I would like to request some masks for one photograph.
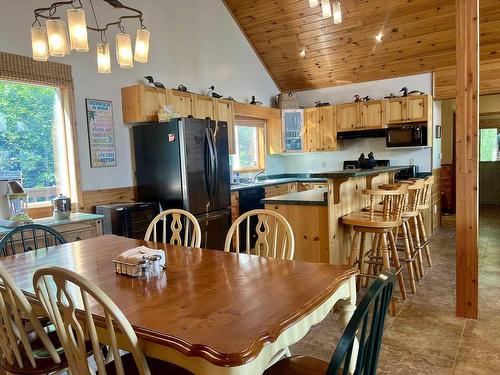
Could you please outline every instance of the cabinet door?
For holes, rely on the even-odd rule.
[[[122,111],[124,123],[136,123],[157,121],[158,117],[158,112],[161,106],[167,103],[167,91],[164,89],[160,89],[141,85],[129,86],[131,87],[122,88],[121,92],[122,100]]]
[[[191,94],[173,91],[171,98],[171,103],[173,107],[174,111],[180,115],[180,117],[187,117],[193,115],[193,102]]]
[[[267,153],[271,155],[274,154],[280,154],[284,152],[283,145],[282,124],[281,120],[274,119],[266,120],[266,133]]]
[[[304,110],[305,141],[304,151],[318,151],[322,148],[321,142],[320,119],[320,112],[319,108],[308,108]]]
[[[228,145],[230,154],[235,154],[235,148],[234,127],[235,125],[234,120],[233,103],[219,100],[215,103],[217,103],[217,120],[227,122],[228,126]]]
[[[428,96],[426,95],[424,96],[413,96],[415,97],[409,96],[407,98],[407,121],[428,121],[428,108],[427,110]]]
[[[292,110],[286,109],[282,111],[283,142],[284,152],[299,152],[303,151],[304,147],[303,143],[304,121],[304,114],[302,109]]]
[[[194,99],[194,112],[193,116],[196,118],[203,119],[207,118],[214,119],[216,118],[215,113],[215,108],[214,99],[207,96],[196,95]]]
[[[358,122],[359,114],[359,103],[350,103],[346,104],[336,105],[336,113],[337,131],[346,131],[357,130],[359,125],[359,120]]]
[[[384,128],[385,124],[384,117],[384,102],[381,100],[376,100],[372,101],[361,103],[361,123],[363,128]]]
[[[386,123],[390,124],[391,123],[398,123],[405,122],[407,118],[406,113],[406,98],[397,98],[395,99],[388,99],[386,102]]]
[[[335,118],[336,114],[335,107],[333,106],[328,106],[324,107],[319,107],[319,121],[321,136],[321,150],[326,151],[337,151],[337,135]]]
[[[166,104],[166,89],[158,89],[150,87],[145,87],[143,103],[143,113],[145,120],[149,122],[158,120],[158,113],[161,107]]]

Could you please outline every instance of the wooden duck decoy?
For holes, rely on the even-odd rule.
[[[354,102],[361,102],[362,100],[360,96],[361,95],[357,95],[357,94],[353,96]]]
[[[424,93],[418,90],[416,90],[408,91],[408,88],[406,87],[404,87],[399,91],[403,93],[402,95],[403,97],[412,96],[417,96],[424,95]]]
[[[366,96],[362,98],[362,101],[367,102],[373,99],[370,98],[370,96]]]
[[[250,104],[253,105],[262,105],[262,102],[256,100],[255,96],[253,95],[252,94]]]
[[[158,88],[165,88],[165,86],[160,82],[155,82],[153,77],[151,76],[145,76],[144,78],[147,80],[149,85],[152,85]]]
[[[395,94],[391,92],[390,94],[384,97],[384,99],[391,99],[396,97],[396,96]]]
[[[212,86],[209,87],[209,91],[207,92],[207,96],[211,96],[218,99],[223,97],[219,94],[215,92],[214,91],[215,88],[213,84]]]
[[[330,104],[331,103],[327,102],[316,101],[315,103],[315,107],[319,107],[330,106]]]

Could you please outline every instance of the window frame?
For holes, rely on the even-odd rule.
[[[265,170],[266,146],[266,121],[262,119],[240,117],[236,117],[234,125],[234,132],[235,152],[234,156],[238,161],[239,166],[239,157],[238,126],[257,128],[257,144],[258,162],[257,166],[249,167],[242,167],[234,168],[234,172],[247,173],[260,172]]]

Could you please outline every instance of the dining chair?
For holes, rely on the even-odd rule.
[[[239,253],[243,245],[247,254],[252,254],[269,257],[292,260],[294,256],[294,236],[292,228],[286,219],[280,214],[274,211],[262,209],[255,209],[247,212],[243,214],[234,221],[229,230],[226,237],[224,251],[230,252],[233,244],[234,252]],[[244,244],[242,244],[240,239],[242,226],[244,226]],[[256,236],[256,243],[252,245],[251,237],[254,232]],[[252,229],[252,220],[256,225]]]
[[[0,241],[0,251],[2,256],[12,255],[16,253],[16,249],[20,246],[24,252],[26,252],[55,245],[62,244],[67,242],[60,232],[50,227],[38,224],[26,224],[13,229],[4,236]]]
[[[394,287],[395,279],[393,271],[380,274],[370,287],[361,300],[343,333],[329,362],[312,357],[300,356],[294,356],[280,360],[265,371],[263,375],[336,375],[341,374],[346,375],[350,373],[368,375],[376,374],[380,349],[382,341],[386,315]]]
[[[158,238],[157,234],[158,228],[158,224],[161,220],[162,234],[161,239],[163,243],[168,243],[173,245],[177,245],[191,247],[200,247],[201,243],[201,228],[196,218],[190,213],[184,210],[178,209],[170,209],[161,212],[152,220],[147,229],[144,239],[146,241],[151,241],[151,234],[153,238],[152,241],[157,242]],[[170,239],[167,238],[170,233]]]
[[[85,354],[86,343],[92,347],[98,374],[133,374],[148,375],[152,373],[186,375],[191,373],[175,365],[152,358],[145,357],[133,328],[123,313],[109,297],[97,286],[77,273],[61,267],[50,267],[37,270],[33,277],[34,289],[45,311],[53,323],[66,356],[71,373],[78,375],[88,374],[93,372]],[[106,359],[102,353],[97,331],[104,328],[108,335],[106,344],[113,360]],[[95,323],[92,312],[97,308],[103,311],[104,319],[99,327]],[[120,356],[120,350],[127,350],[127,354]],[[119,338],[116,333],[116,326],[121,334]]]
[[[54,344],[58,342],[56,334],[48,328],[44,328],[34,312],[30,303],[4,268],[0,265],[0,346],[1,356],[0,365],[7,373],[16,374],[45,374],[63,370],[68,367],[64,355],[60,353]],[[29,330],[25,325],[29,323]]]

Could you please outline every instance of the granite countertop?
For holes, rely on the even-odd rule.
[[[353,169],[336,171],[328,172],[323,172],[313,173],[309,176],[316,178],[349,178],[367,176],[385,172],[397,172],[404,169],[408,169],[408,166],[387,166],[385,167],[375,167],[372,169]]]
[[[260,187],[283,184],[297,182],[327,182],[326,178],[319,178],[313,177],[309,174],[284,174],[282,175],[270,175],[263,179],[258,179],[253,183],[231,184],[231,191],[237,191],[255,188]]]
[[[83,213],[72,213],[69,219],[61,220],[56,220],[52,217],[41,218],[39,219],[34,219],[33,222],[35,224],[39,224],[52,227],[55,226],[68,224],[80,222],[90,220],[95,220],[104,218],[104,215]],[[0,234],[4,234],[15,228],[0,226]]]
[[[327,206],[328,202],[327,193],[327,188],[319,188],[306,191],[290,193],[263,199],[262,202],[265,204],[278,204],[301,205],[316,205]]]

